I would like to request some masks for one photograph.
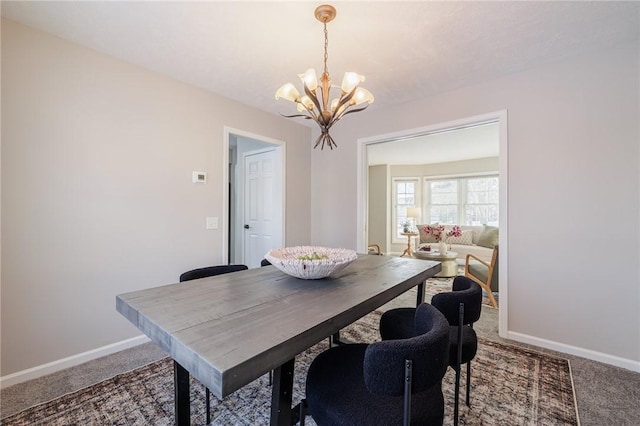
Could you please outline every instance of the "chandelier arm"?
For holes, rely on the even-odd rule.
[[[316,140],[313,148],[315,149],[319,144],[320,142],[323,138],[324,134],[322,133]],[[324,146],[324,143],[323,144]]]
[[[318,116],[313,109],[306,109],[306,110],[310,116],[309,118],[312,119],[317,122],[318,120]]]
[[[315,92],[313,92],[308,88],[306,84],[303,84],[305,93],[312,101],[320,113],[322,109],[318,100],[316,96]]]
[[[341,107],[347,103],[353,98],[355,94],[356,89],[355,87],[352,91],[347,94],[340,97],[338,104],[336,108],[336,112]]]
[[[286,118],[292,118],[303,117],[306,119],[313,119],[313,118],[309,116],[304,114],[289,115],[279,114],[282,116]]]
[[[368,105],[364,105],[366,106],[360,108],[354,109],[345,110],[336,120],[336,121],[338,120],[344,116],[350,113],[362,111],[368,107]]]
[[[333,146],[337,147],[337,145],[332,137],[328,134],[327,135],[329,140],[328,143],[331,150],[333,149]]]

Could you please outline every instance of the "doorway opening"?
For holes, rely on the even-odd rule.
[[[358,191],[357,220],[357,248],[359,252],[367,252],[367,247],[370,242],[369,237],[372,230],[369,225],[370,214],[369,210],[370,202],[369,181],[370,183],[369,156],[374,150],[368,150],[379,144],[387,144],[399,149],[404,142],[432,135],[470,128],[493,123],[498,126],[498,143],[499,219],[499,243],[500,247],[499,256],[500,302],[498,327],[500,337],[506,337],[508,327],[507,323],[508,315],[508,251],[507,247],[508,231],[507,197],[508,193],[507,116],[506,110],[424,127],[359,139],[357,153],[358,157],[357,184]],[[395,227],[385,234],[389,239],[388,247],[393,243],[392,236]],[[391,216],[396,206],[387,209],[388,218],[387,222],[391,224]],[[389,197],[389,191],[392,186],[390,178],[384,197]],[[423,215],[422,219],[428,219],[428,215]]]
[[[223,260],[230,264],[244,264],[252,268],[259,267],[262,259],[269,249],[283,246],[285,239],[284,231],[285,189],[285,144],[281,141],[235,129],[225,127],[223,148],[225,155],[224,161],[223,222]]]

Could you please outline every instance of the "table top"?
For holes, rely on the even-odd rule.
[[[116,297],[116,309],[169,355],[211,390],[218,398],[222,398],[293,358],[298,354],[439,272],[442,264],[409,258],[367,255],[360,255],[358,259],[334,276],[319,280],[302,280],[287,275],[271,266],[248,270],[123,294]]]
[[[416,250],[412,252],[416,258],[426,259],[431,260],[444,260],[453,259],[457,258],[458,254],[457,252],[449,251],[445,254],[443,254],[438,251],[424,251]]]

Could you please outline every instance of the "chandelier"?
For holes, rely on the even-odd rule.
[[[323,23],[324,29],[324,68],[319,83],[315,69],[309,69],[299,76],[303,84],[304,95],[301,95],[292,83],[288,83],[279,88],[275,95],[276,100],[282,98],[296,103],[298,112],[303,114],[283,116],[288,118],[301,117],[314,120],[320,127],[321,133],[315,142],[314,149],[320,144],[322,150],[326,144],[332,149],[337,145],[329,133],[330,128],[338,121],[347,114],[364,110],[374,101],[373,95],[367,90],[357,85],[365,81],[365,77],[353,72],[345,72],[340,89],[340,95],[330,100],[330,90],[338,86],[332,86],[327,66],[328,52],[327,54],[328,39],[327,23],[333,20],[336,15],[336,9],[330,5],[321,5],[316,8],[314,14],[317,20]]]

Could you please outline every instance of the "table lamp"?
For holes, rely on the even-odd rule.
[[[411,219],[412,225],[412,232],[416,232],[417,230],[417,224],[421,216],[421,208],[417,207],[410,207],[412,208],[407,208],[407,217]]]

